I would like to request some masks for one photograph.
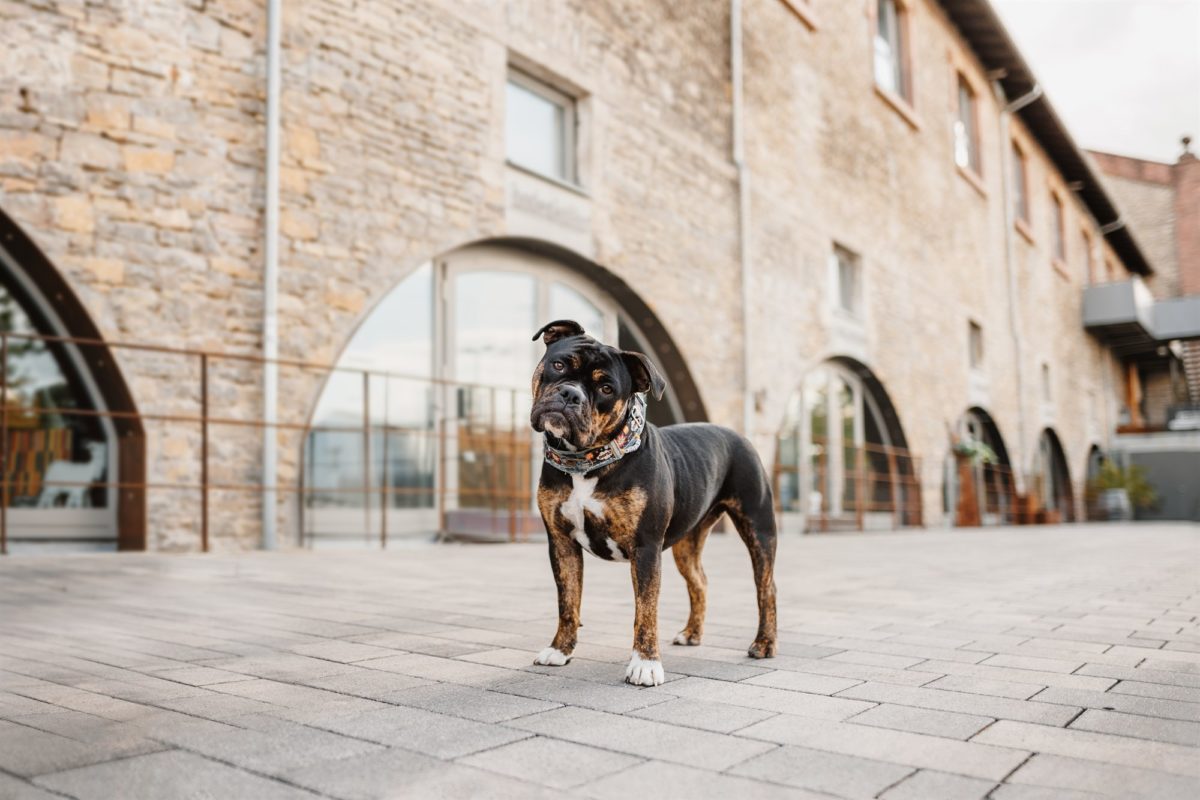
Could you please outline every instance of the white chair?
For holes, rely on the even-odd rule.
[[[37,508],[81,508],[90,506],[90,484],[100,479],[104,474],[106,466],[106,445],[100,442],[88,442],[89,459],[87,462],[75,462],[63,460],[54,461],[48,467],[43,477],[44,485],[37,502]],[[55,484],[74,484],[68,486]]]

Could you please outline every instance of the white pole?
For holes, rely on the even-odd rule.
[[[262,547],[268,551],[277,547],[277,432],[274,426],[277,422],[278,390],[278,291],[279,201],[281,45],[281,0],[267,0],[267,89],[265,174],[266,179],[264,247],[265,258],[263,280],[263,355],[266,360],[263,372],[263,448],[262,478],[264,488],[262,498]]]

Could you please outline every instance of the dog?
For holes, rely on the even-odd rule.
[[[777,534],[770,481],[751,442],[728,428],[698,422],[659,428],[645,421],[646,394],[660,400],[666,387],[663,377],[644,354],[620,350],[596,341],[574,320],[557,320],[542,327],[532,339],[541,337],[547,348],[532,377],[531,426],[545,435],[545,457],[537,493],[538,506],[547,531],[550,562],[558,592],[559,622],[553,642],[536,656],[534,664],[560,666],[569,662],[577,644],[582,590],[583,550],[603,560],[630,563],[635,600],[633,647],[624,680],[634,685],[653,686],[664,683],[657,624],[662,552],[669,547],[687,586],[691,614],[673,644],[700,645],[706,607],[706,579],[700,557],[708,532],[722,514],[728,514],[751,555],[760,625],[747,654],[758,660],[776,655],[776,592],[773,574]]]

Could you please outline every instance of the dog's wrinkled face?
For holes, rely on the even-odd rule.
[[[545,354],[535,369],[532,382],[533,402],[530,421],[534,430],[545,433],[566,447],[581,450],[605,441],[616,433],[624,419],[633,395],[638,392],[652,392],[657,400],[666,388],[663,378],[645,355],[616,349],[598,342],[586,334],[578,323],[570,320],[559,320],[546,325],[534,335],[535,341],[540,335],[547,346]]]

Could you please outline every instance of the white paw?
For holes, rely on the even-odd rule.
[[[562,666],[568,663],[571,657],[552,647],[547,647],[540,652],[536,657],[534,663],[538,665]]]
[[[689,640],[689,637],[686,631],[681,631],[674,637],[673,642],[674,645],[690,645],[694,644]]]
[[[631,684],[645,686],[655,686],[663,684],[665,678],[661,661],[643,659],[635,650],[627,667],[625,681]]]

